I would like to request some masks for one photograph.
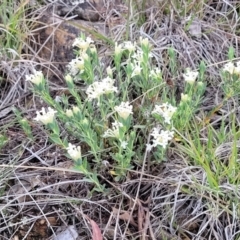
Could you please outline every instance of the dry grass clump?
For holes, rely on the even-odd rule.
[[[191,2],[187,1],[138,1],[138,4],[131,0],[107,4],[103,22],[109,27],[106,32],[94,30],[78,22],[85,32],[95,38],[99,46],[100,59],[107,65],[113,64],[109,56],[113,53],[114,42],[120,43],[125,40],[136,41],[142,36],[147,37],[152,45],[152,53],[154,57],[154,64],[160,68],[164,79],[178,102],[185,86],[182,75],[186,68],[197,69],[201,61],[205,61],[207,88],[203,100],[193,119],[194,123],[182,133],[178,133],[169,146],[166,156],[167,161],[159,163],[151,162],[151,158],[142,155],[142,159],[134,158],[133,167],[121,181],[115,181],[112,162],[104,159],[98,178],[100,183],[106,185],[106,191],[102,193],[93,192],[93,185],[84,178],[84,174],[72,169],[73,163],[59,146],[52,144],[44,128],[32,120],[35,116],[35,112],[47,104],[32,94],[24,77],[34,69],[42,69],[49,77],[49,86],[51,95],[54,99],[63,93],[70,96],[63,79],[65,73],[61,71],[68,61],[62,54],[67,50],[72,57],[71,44],[60,49],[55,37],[64,31],[61,27],[62,21],[51,18],[52,23],[49,38],[42,39],[38,32],[44,29],[44,33],[49,32],[48,23],[37,24],[40,17],[37,10],[31,10],[24,5],[17,5],[15,12],[22,14],[17,16],[25,26],[18,31],[18,24],[7,25],[4,21],[0,24],[1,38],[6,35],[11,41],[3,42],[0,58],[1,85],[0,92],[0,157],[2,170],[0,176],[0,235],[2,239],[53,239],[72,225],[78,234],[77,239],[94,239],[94,234],[102,235],[103,239],[163,239],[187,239],[236,240],[240,238],[239,187],[240,177],[236,172],[239,168],[239,120],[238,116],[239,106],[239,93],[224,102],[224,91],[219,86],[223,83],[219,69],[229,58],[229,48],[234,46],[236,59],[239,55],[240,4],[236,2],[210,1]],[[21,111],[21,115],[33,130],[28,137],[21,127],[22,121],[14,113],[13,106]],[[69,32],[68,28],[60,42],[62,46],[66,40],[72,41],[79,32]],[[68,133],[61,124],[62,135],[66,137]],[[138,100],[134,107],[139,109],[143,101]],[[171,58],[169,49],[173,49],[174,53]],[[144,148],[140,145],[136,151]],[[16,23],[14,17],[9,19]],[[91,167],[96,165],[91,161]]]

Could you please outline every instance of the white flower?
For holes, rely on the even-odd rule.
[[[174,132],[173,131],[165,130],[167,131],[161,130],[159,134],[159,128],[154,128],[152,133],[149,135],[153,136],[153,142],[152,146],[155,147],[159,145],[163,147],[165,149],[168,143],[173,137],[174,136]],[[150,149],[149,146],[148,149]]]
[[[240,61],[236,62],[236,67],[234,69],[234,73],[238,75],[240,75]]]
[[[141,35],[139,41],[140,39],[140,44],[146,47],[149,46],[149,42],[148,38],[142,38],[142,36]]]
[[[181,93],[181,101],[185,102],[190,101],[190,98],[188,94],[185,94]]]
[[[228,72],[231,74],[233,74],[235,70],[235,67],[233,63],[231,62],[229,62],[225,64],[223,68],[223,71]]]
[[[34,117],[34,120],[42,122],[45,126],[46,125],[53,122],[55,114],[56,113],[58,112],[52,109],[53,108],[48,107],[48,112],[46,112],[46,111],[43,107],[41,111],[37,111],[36,113],[37,115],[35,119]]]
[[[153,69],[151,70],[149,75],[151,76],[149,77],[156,77],[156,74],[155,69]]]
[[[62,97],[58,95],[56,95],[56,98],[55,96],[54,101],[56,101],[58,103],[62,102]]]
[[[163,73],[161,71],[159,68],[155,68],[155,74],[158,76]]]
[[[82,59],[87,61],[88,59],[89,61],[89,55],[85,52],[84,51],[81,55]]]
[[[161,105],[155,105],[154,110],[152,112],[153,115],[154,113],[159,115],[163,117],[165,122],[168,124],[170,124],[170,121],[174,113],[176,112],[177,108],[172,106],[172,105],[168,103],[164,103]]]
[[[71,84],[72,82],[73,84],[73,80],[70,74],[67,74],[65,77],[66,82]]]
[[[149,152],[152,150],[153,146],[154,145],[148,144],[146,144],[146,151]]]
[[[136,60],[138,62],[143,62],[143,51],[141,50],[137,50],[132,56],[132,58]]]
[[[118,92],[116,87],[113,86],[115,81],[113,80],[115,79],[113,79],[108,76],[109,77],[107,77],[103,79],[101,85],[102,83],[102,87],[104,90],[104,94],[106,94],[114,92]]]
[[[67,67],[71,75],[74,76],[76,75],[83,70],[84,70],[84,59],[80,57],[79,57],[75,59],[74,59],[69,63]]]
[[[102,136],[104,138],[112,137],[116,137],[116,136],[113,131],[112,129],[107,129]]]
[[[106,77],[100,82],[97,81],[92,83],[87,89],[86,92],[87,96],[88,94],[88,99],[91,100],[95,99],[99,99],[100,96],[104,94],[108,94],[114,92],[118,92],[117,88],[114,85],[114,79],[110,78],[111,77]]]
[[[71,109],[67,109],[66,111],[66,115],[69,117],[72,117],[73,115],[73,111]]]
[[[89,126],[89,120],[86,118],[85,118],[81,120],[81,125],[84,126]]]
[[[79,115],[77,114],[81,111],[80,110],[78,106],[73,106],[72,109],[68,109],[66,110],[66,114],[69,118],[74,116],[74,114],[77,115]]]
[[[89,37],[87,37],[86,40],[85,40],[81,38],[76,38],[73,43],[72,45],[73,47],[76,46],[84,52],[90,47],[91,43],[95,42]]]
[[[40,85],[44,80],[44,77],[42,71],[38,71],[34,70],[33,73],[34,74],[26,75],[26,81],[30,81],[36,85]]]
[[[74,114],[78,114],[80,111],[79,107],[77,106],[73,106],[72,109]]]
[[[122,53],[123,49],[122,50],[122,45],[120,44],[118,45],[117,41],[115,44],[115,55],[118,55]]]
[[[125,141],[121,141],[121,146],[123,149],[127,149],[126,148],[128,144],[129,143]]]
[[[133,71],[131,75],[131,77],[133,77],[137,75],[140,75],[141,73],[142,68],[141,68],[139,64],[136,64],[133,69]]]
[[[77,160],[81,159],[81,149],[79,145],[78,147],[70,143],[69,143],[67,148],[66,148],[68,153],[73,160],[77,161]]]
[[[123,124],[117,121],[116,121],[112,123],[112,129],[107,129],[104,133],[102,137],[104,138],[111,137],[119,138],[119,128],[123,127]]]
[[[106,70],[107,71],[107,75],[110,77],[112,77],[113,72],[111,67],[109,65]]]
[[[123,124],[120,122],[116,121],[112,123],[112,132],[117,139],[119,136],[119,132],[121,127],[123,127]]]
[[[232,75],[233,74],[240,75],[240,61],[238,61],[237,63],[236,61],[236,66],[231,62],[226,63],[223,68],[223,71],[227,72]]]
[[[97,53],[97,50],[95,45],[90,45],[90,50],[92,54],[93,52],[93,54]]]
[[[137,49],[137,50],[131,57],[131,58],[136,60],[138,62],[143,62],[144,60],[144,53],[142,49]],[[148,58],[152,58],[153,56],[151,52],[149,53],[148,54]]]
[[[130,52],[131,52],[135,51],[136,47],[135,44],[136,46],[136,44],[129,41],[125,41],[124,43],[123,41],[123,49],[128,50]]]
[[[95,81],[97,82],[94,82],[90,85],[88,87],[86,91],[86,93],[88,96],[88,98],[90,101],[94,99],[98,99],[100,96],[104,94],[104,90],[102,85],[101,82]]]
[[[87,37],[86,40],[86,42],[90,43],[88,44],[95,42],[89,37]]]
[[[198,75],[198,72],[196,71],[192,71],[189,69],[185,69],[187,70],[185,74],[183,74],[184,79],[187,83],[192,84],[195,82]]]
[[[161,70],[159,68],[155,68],[150,71],[150,76],[154,78],[161,77],[162,75]]]
[[[132,112],[133,106],[128,104],[130,103],[128,101],[126,102],[122,102],[119,106],[115,106],[114,109],[119,115],[121,117],[124,119],[127,119],[130,114],[133,114],[133,110]]]
[[[200,82],[197,82],[197,86],[200,88],[204,87],[204,83],[202,81],[198,81]]]

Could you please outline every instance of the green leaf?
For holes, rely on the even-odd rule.
[[[234,58],[235,52],[234,54],[235,50],[233,47],[234,46],[230,46],[228,53],[228,57],[230,61],[231,60]]]
[[[60,145],[64,145],[61,139],[60,139],[58,134],[53,133],[51,134],[50,134],[49,138],[50,136],[50,138],[55,144]]]

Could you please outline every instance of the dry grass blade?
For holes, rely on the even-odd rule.
[[[238,1],[175,1],[115,0],[103,1],[100,22],[90,22],[56,15],[52,7],[54,3],[42,7],[39,0],[37,5],[26,5],[30,1],[12,1],[2,0],[0,9],[0,169],[0,239],[52,239],[68,229],[76,231],[79,239],[108,240],[167,240],[193,239],[198,240],[240,240],[240,214],[239,210],[240,188],[239,172],[232,179],[226,177],[225,173],[233,174],[238,168],[229,170],[231,161],[239,166],[239,128],[240,124],[239,103],[239,92],[225,104],[223,98],[221,71],[222,65],[228,61],[229,48],[233,46],[236,54],[231,60],[236,63],[240,55],[240,5]],[[33,121],[37,110],[46,105],[42,100],[31,92],[25,77],[35,69],[42,70],[47,77],[51,96],[56,100],[60,95],[70,101],[68,107],[75,103],[63,80],[66,72],[66,65],[74,56],[71,42],[82,32],[93,38],[99,51],[101,65],[113,67],[112,54],[115,43],[127,40],[139,42],[139,36],[147,37],[152,46],[153,63],[162,71],[163,78],[171,90],[165,95],[175,95],[176,105],[184,88],[183,73],[188,66],[196,70],[203,59],[207,67],[206,75],[207,87],[202,104],[194,117],[200,130],[197,136],[197,127],[188,132],[177,133],[168,150],[165,161],[159,163],[153,162],[149,152],[142,153],[146,142],[151,142],[146,129],[156,123],[149,123],[147,116],[142,118],[138,134],[144,137],[138,141],[132,161],[132,168],[127,171],[126,178],[117,181],[111,173],[115,166],[109,150],[104,148],[106,158],[100,160],[109,163],[98,168],[95,162],[88,161],[91,168],[100,170],[97,174],[100,184],[105,184],[107,191],[102,193],[93,191],[93,184],[85,179],[84,175],[73,169],[73,162],[66,156],[66,152],[61,146],[50,143],[46,129]],[[205,166],[193,161],[193,148],[197,148],[196,137],[203,148],[199,155],[206,151],[204,160],[208,161],[212,174],[218,171],[218,188],[211,188]],[[31,140],[21,128],[12,111],[13,106],[17,107],[28,122],[34,137]],[[133,91],[135,107],[133,115],[135,120],[138,110],[142,115],[145,95],[140,96]],[[174,49],[176,56],[176,66],[172,72],[168,48]],[[65,130],[67,124],[60,124],[61,137],[77,140]],[[150,110],[161,97],[162,92],[158,92],[151,103]],[[77,81],[76,89],[83,92],[81,82]],[[189,148],[188,134],[194,137]],[[211,126],[213,139],[207,137]],[[223,129],[221,137],[217,135],[219,129]],[[212,143],[213,155],[208,152]],[[236,124],[231,118],[236,113]],[[96,4],[97,0],[88,0]],[[102,130],[96,127],[95,132]],[[79,138],[76,143],[82,144]],[[125,61],[120,68],[126,66]],[[235,139],[231,136],[236,133]]]

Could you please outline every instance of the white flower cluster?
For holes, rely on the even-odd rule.
[[[131,56],[135,61],[139,62],[143,62],[144,61],[143,56],[143,50],[142,49],[139,49]],[[151,56],[153,56],[151,52],[150,52],[148,57],[151,58],[153,57]]]
[[[150,77],[155,78],[162,77],[162,73],[160,69],[159,68],[155,68],[151,70],[150,73]]]
[[[114,92],[118,93],[117,87],[114,86],[114,79],[110,78],[111,77],[107,77],[100,81],[96,81],[94,82],[87,88],[86,93],[88,95],[88,99],[91,100],[95,99],[99,99],[100,96],[104,94],[108,94]]]
[[[72,45],[73,47],[75,46],[79,48],[82,52],[86,52],[88,48],[89,48],[93,45],[94,41],[89,37],[85,38],[87,39],[85,40],[80,37],[78,38],[76,38],[73,43]]]
[[[132,43],[131,41],[126,41],[121,44],[117,45],[119,44],[115,43],[115,55],[119,55],[121,53],[125,50],[129,51],[129,57],[128,64],[130,64],[132,69],[131,78],[135,76],[141,75],[142,71],[141,63],[143,62],[143,54],[144,54],[142,49],[137,49],[137,47],[136,42]],[[146,47],[149,46],[149,42],[148,39],[144,38],[144,39],[140,37],[140,44]],[[149,57],[152,57],[152,55],[153,54],[149,53]]]
[[[133,110],[132,112],[133,106],[128,104],[130,103],[128,101],[126,102],[122,102],[119,106],[115,106],[114,109],[119,115],[121,117],[124,119],[127,119],[130,114],[133,114]]]
[[[141,67],[139,62],[135,61],[134,63],[131,63],[133,71],[132,72],[131,77],[138,76],[136,75],[141,75],[142,67]]]
[[[121,145],[122,148],[125,149],[127,148],[128,142],[126,141],[120,141]]]
[[[143,62],[143,51],[141,49],[137,49],[137,51],[131,56],[133,60],[134,58],[134,61],[139,62],[137,63]]]
[[[143,38],[141,35],[139,39],[141,45],[146,46],[144,47],[148,47],[150,45],[149,42],[148,38]]]
[[[153,130],[151,134],[149,135],[153,136],[153,143],[151,144],[147,144],[147,151],[151,151],[153,147],[160,146],[161,146],[165,149],[169,141],[173,138],[174,134],[174,132],[173,131],[165,130],[167,131],[161,130],[157,127],[155,128],[153,128]]]
[[[164,103],[160,105],[155,105],[154,110],[153,109],[152,114],[157,114],[163,117],[165,122],[165,123],[170,124],[170,121],[174,113],[176,112],[177,108],[172,106],[172,105],[168,103]]]
[[[188,83],[192,85],[196,80],[198,76],[198,72],[196,71],[190,71],[192,70],[188,68],[187,67],[186,72],[187,73],[183,74],[184,80]]]
[[[115,43],[115,54],[117,55],[123,51],[126,50],[130,52],[131,53],[135,52],[137,48],[136,43],[137,42],[132,43],[131,41],[126,41],[120,44]],[[144,38],[140,37],[139,40],[141,45],[145,46],[146,47],[150,46],[149,41],[147,38]],[[142,58],[142,51],[138,50],[137,51],[137,52],[133,54],[133,58],[140,59]]]
[[[115,55],[119,55],[121,53],[125,50],[129,51],[131,53],[135,51],[136,49],[136,43],[132,43],[131,41],[126,41],[120,44],[116,43],[115,44]]]
[[[72,60],[67,66],[69,72],[72,76],[76,76],[78,74],[83,72],[84,71],[85,61],[89,59],[89,57],[87,53],[88,48],[89,49],[92,51],[96,51],[95,45],[93,43],[95,42],[89,37],[87,37],[85,41],[82,37],[78,37],[80,38],[76,38],[73,43],[72,46],[75,46],[79,48],[79,54],[80,54],[77,58],[73,59]]]
[[[123,125],[121,122],[116,121],[112,123],[112,129],[108,129],[104,132],[103,137],[104,138],[112,137],[117,138],[119,138],[119,129],[124,126]]]
[[[191,100],[190,96],[187,94],[181,93],[181,102],[187,102]]]
[[[83,71],[84,71],[84,59],[82,57],[78,57],[76,58],[71,60],[71,61],[67,66],[68,69],[71,75],[74,76]]]
[[[46,125],[53,122],[54,120],[55,113],[56,113],[58,112],[52,109],[53,108],[48,107],[48,111],[46,111],[43,107],[41,111],[37,111],[36,113],[37,115],[34,119],[34,120],[42,122],[45,126]]]
[[[236,62],[236,65],[233,64],[235,63],[230,62],[225,64],[223,70],[223,71],[228,72],[232,75],[233,74],[240,75],[240,61]]]
[[[123,52],[124,49],[123,49],[121,44],[118,44],[116,41],[115,46],[115,55],[118,55]]]
[[[111,67],[109,65],[106,69],[107,75],[110,77],[112,77],[113,73],[113,71]]]
[[[161,130],[159,127],[155,127],[155,129],[154,127],[151,134],[149,134],[153,137],[152,142],[152,144],[147,144],[147,151],[151,151],[153,147],[160,146],[162,146],[164,150],[165,149],[169,141],[173,138],[174,134],[174,131],[165,130]],[[164,118],[164,122],[170,125],[173,114],[176,112],[177,108],[168,103],[164,103],[160,105],[155,105],[154,109],[151,114],[155,114],[159,115]]]
[[[75,106],[73,106],[72,109],[66,109],[66,113],[67,117],[71,118],[72,116],[73,118],[74,114],[78,114],[80,111],[79,107]]]
[[[36,85],[40,85],[44,80],[44,77],[42,71],[38,71],[34,70],[33,73],[34,74],[26,75],[26,81],[30,81]]]
[[[122,49],[127,50],[130,52],[134,52],[136,49],[136,43],[135,42],[133,43],[130,41],[126,41],[122,43]]]
[[[74,144],[69,143],[68,147],[66,148],[68,153],[72,159],[76,161],[80,159],[81,159],[81,150],[80,146],[72,145]]]

